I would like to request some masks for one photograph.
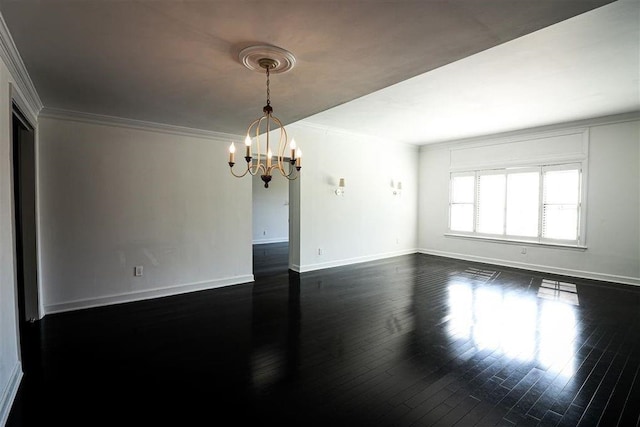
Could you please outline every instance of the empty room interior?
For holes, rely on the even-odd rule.
[[[315,426],[640,426],[640,4],[639,0],[245,1],[0,1],[0,426],[256,425]]]

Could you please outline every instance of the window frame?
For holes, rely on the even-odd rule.
[[[543,164],[482,168],[476,168],[472,170],[450,171],[449,178],[449,201],[448,224],[446,236],[461,237],[518,244],[523,243],[544,246],[553,246],[586,249],[586,202],[587,166],[586,161],[569,161],[553,163],[547,162]],[[548,171],[565,170],[577,170],[579,174],[577,228],[577,240],[555,239],[543,237],[544,181],[544,173]],[[537,237],[510,235],[506,234],[507,222],[507,206],[508,174],[527,172],[537,172],[539,176],[538,205],[538,233]],[[503,234],[480,233],[476,231],[478,226],[479,196],[479,176],[491,174],[505,174],[504,199]],[[453,183],[453,178],[463,176],[474,176],[473,227],[473,231],[460,231],[451,229],[451,214]]]
[[[449,185],[449,199],[448,222],[448,230],[451,231],[451,208],[454,203],[453,200],[453,177],[466,177],[470,176],[474,177],[474,186],[472,208],[472,228],[475,229],[476,219],[477,212],[476,211],[477,195],[475,182],[477,178],[474,172],[470,171],[471,172],[453,172],[450,174]],[[456,232],[463,234],[472,233],[474,232],[462,231]],[[468,205],[468,203],[455,203],[460,204]]]
[[[541,242],[546,243],[557,243],[567,245],[579,245],[581,240],[582,232],[581,226],[584,221],[582,217],[582,206],[583,194],[582,190],[584,186],[584,178],[582,168],[576,163],[568,163],[570,164],[550,165],[546,165],[541,168],[541,177],[543,177],[543,174],[548,171],[553,171],[574,170],[577,168],[570,166],[577,166],[579,176],[578,183],[579,186],[578,191],[578,197],[577,206],[578,212],[576,229],[577,237],[576,241],[572,240],[547,238],[543,237],[543,230],[540,230],[539,235],[540,233]],[[544,208],[544,195],[542,195],[539,208],[540,210],[540,215],[542,215]],[[543,179],[541,179],[541,191],[542,189]],[[542,228],[542,223],[539,224]]]

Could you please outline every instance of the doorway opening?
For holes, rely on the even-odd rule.
[[[16,286],[19,336],[20,340],[20,353],[24,372],[30,368],[33,357],[37,357],[38,349],[32,349],[33,323],[40,318],[37,265],[36,196],[36,174],[35,131],[33,126],[15,103],[12,106],[12,145],[13,191],[15,234]]]
[[[288,272],[289,260],[289,242],[290,228],[289,224],[290,182],[277,174],[269,184],[269,188],[265,189],[259,174],[252,178],[252,227],[253,265],[254,277],[261,278],[270,275]]]

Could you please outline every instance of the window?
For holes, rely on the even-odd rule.
[[[516,236],[537,237],[538,233],[539,213],[538,203],[539,199],[539,185],[540,177],[538,172],[530,172],[513,173],[507,174],[507,187],[506,204],[507,208],[506,227],[506,234]]]
[[[580,175],[579,170],[575,169],[569,170],[549,170],[544,172],[543,224],[542,229],[542,233],[543,237],[552,239],[573,240],[577,240],[578,236],[578,224],[580,181]]]
[[[488,174],[482,174],[478,176],[478,192],[477,229],[478,233],[491,234],[504,234],[505,200],[505,174],[493,173]]]
[[[581,189],[582,171],[581,163],[561,165],[473,171],[451,174],[450,217],[450,231],[471,235],[512,240],[575,245],[580,244]]]
[[[453,177],[451,185],[452,189],[451,193],[450,222],[450,226],[452,230],[464,231],[469,232],[473,231],[474,215],[474,211],[475,175],[464,175]]]

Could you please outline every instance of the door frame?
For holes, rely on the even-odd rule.
[[[11,209],[12,215],[11,222],[12,226],[13,268],[15,288],[16,295],[14,299],[17,337],[20,337],[22,319],[17,295],[18,289],[18,270],[17,237],[15,184],[13,119],[16,115],[26,126],[31,128],[33,132],[34,166],[34,187],[35,207],[34,205],[35,249],[36,282],[37,290],[36,294],[37,300],[37,317],[33,320],[40,320],[44,315],[43,293],[42,289],[41,260],[39,188],[39,143],[37,117],[34,113],[16,85],[10,83],[9,115],[8,120],[10,124],[10,142],[9,147],[10,169]],[[23,353],[19,347],[19,354]]]

